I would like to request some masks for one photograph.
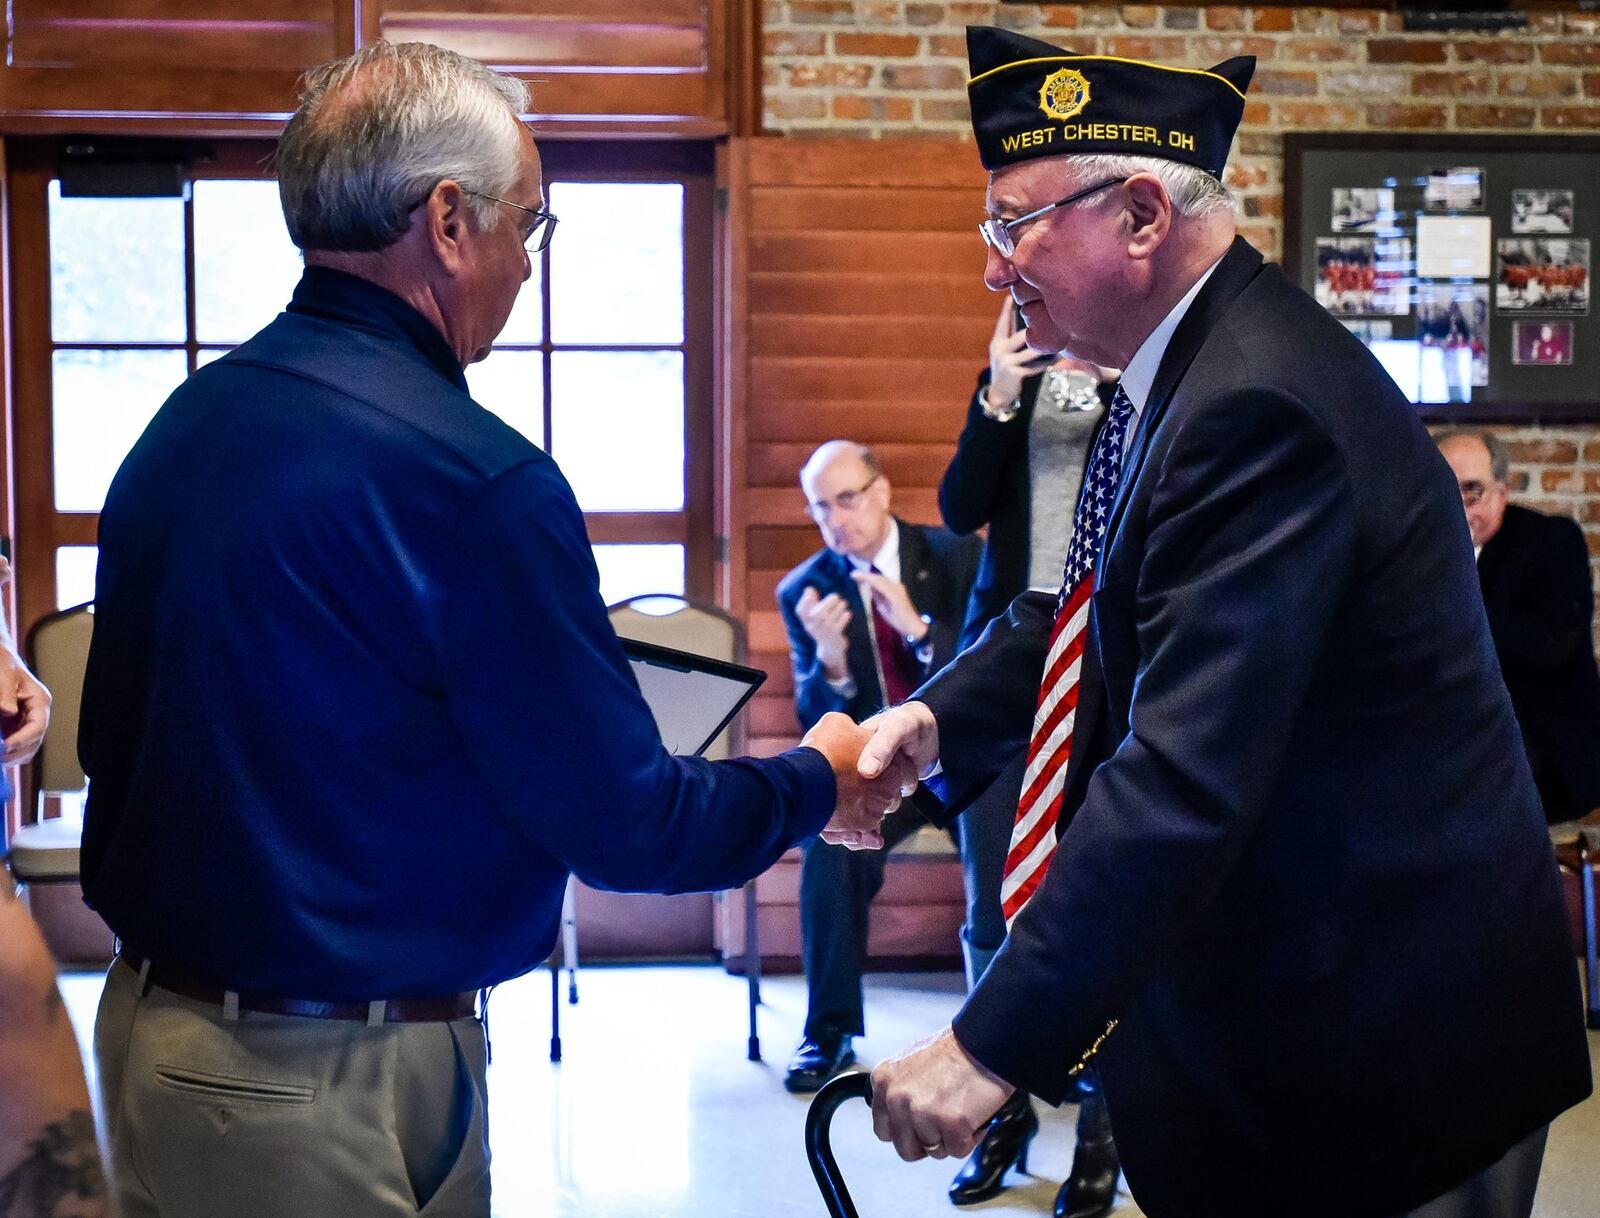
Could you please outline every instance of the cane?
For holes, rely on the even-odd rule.
[[[808,1111],[805,1127],[806,1145],[812,1171],[831,1218],[860,1218],[840,1173],[830,1143],[830,1126],[833,1115],[842,1104],[858,1097],[870,1103],[872,1095],[870,1077],[867,1073],[856,1072],[838,1076],[826,1084],[817,1095]]]

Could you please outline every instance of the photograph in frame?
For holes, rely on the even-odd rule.
[[[1484,207],[1485,194],[1484,183],[1485,173],[1481,167],[1458,166],[1430,169],[1424,181],[1424,208],[1425,212],[1481,211]]]
[[[1572,233],[1575,209],[1573,191],[1552,189],[1514,189],[1512,193],[1511,230],[1514,234],[1549,234],[1560,235]]]
[[[1395,227],[1394,190],[1389,188],[1361,188],[1339,187],[1332,190],[1331,213],[1331,230],[1337,233],[1373,233],[1393,231]]]
[[[1500,238],[1496,244],[1496,263],[1495,308],[1502,312],[1572,314],[1586,314],[1589,310],[1590,243],[1587,238]]]
[[[1487,283],[1418,283],[1416,294],[1417,335],[1419,346],[1419,397],[1426,402],[1470,402],[1472,388],[1487,386],[1489,378],[1489,289]]]
[[[1410,312],[1408,285],[1411,259],[1411,242],[1405,238],[1333,237],[1316,239],[1317,273],[1315,296],[1319,303],[1337,316],[1403,316]]]
[[[1520,365],[1567,366],[1573,363],[1573,323],[1566,321],[1516,322],[1513,327],[1513,364]]]

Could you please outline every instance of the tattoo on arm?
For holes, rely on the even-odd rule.
[[[97,1145],[93,1117],[80,1109],[45,1127],[40,1137],[30,1146],[23,1160],[0,1175],[0,1218],[74,1218],[105,1213],[106,1188]]]

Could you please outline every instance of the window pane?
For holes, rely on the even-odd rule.
[[[204,180],[193,183],[196,335],[200,342],[238,343],[253,335],[285,307],[303,269],[300,253],[290,240],[283,219],[276,182],[256,180]]]
[[[477,401],[526,436],[536,445],[544,447],[542,355],[538,352],[509,351],[495,350],[482,361],[467,366],[466,375],[471,393]]]
[[[685,550],[682,544],[605,544],[592,547],[600,573],[602,599],[609,606],[634,596],[655,593],[683,594],[685,587]]]
[[[533,256],[533,273],[520,289],[507,323],[497,339],[500,344],[539,344],[543,337],[542,291],[539,256]]]
[[[98,550],[97,546],[62,546],[56,552],[57,608],[72,607],[94,599]]]
[[[184,351],[55,351],[53,358],[53,419],[55,498],[57,510],[99,512],[114,473],[163,401],[187,376],[187,361]]]
[[[678,510],[684,506],[684,416],[683,355],[675,351],[649,352],[556,352],[552,357],[552,454],[561,466],[585,511]]]
[[[561,344],[675,344],[683,342],[683,186],[678,183],[593,183],[557,182],[550,187],[550,209],[561,219],[551,246],[552,341]]]
[[[185,341],[184,201],[174,198],[61,198],[58,181],[49,186],[52,334],[59,342],[92,342]]]
[[[225,355],[232,347],[222,348],[203,348],[198,351],[196,357],[196,368],[202,367]]]

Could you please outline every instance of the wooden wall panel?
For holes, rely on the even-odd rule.
[[[915,140],[860,141],[792,138],[734,142],[741,198],[731,203],[741,218],[734,257],[743,268],[744,310],[737,336],[743,481],[735,488],[743,563],[734,600],[747,625],[751,660],[770,674],[751,711],[752,748],[769,753],[796,740],[786,635],[772,598],[778,579],[821,545],[816,529],[803,515],[797,472],[814,447],[828,439],[847,436],[872,445],[892,483],[896,513],[916,522],[938,522],[936,486],[950,458],[1000,302],[982,286],[983,250],[975,227],[983,212],[983,178],[965,145]]]

